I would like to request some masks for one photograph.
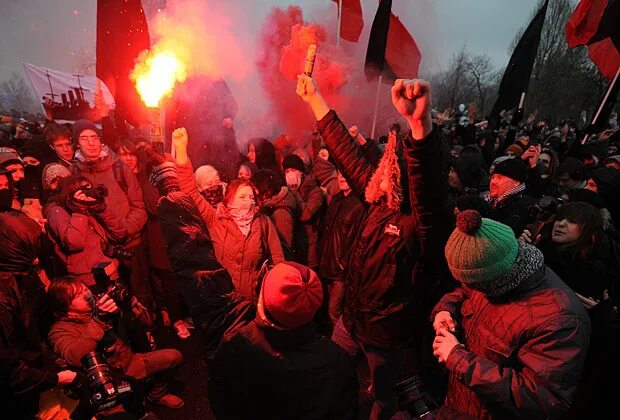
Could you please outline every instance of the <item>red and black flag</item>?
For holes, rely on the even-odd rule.
[[[491,118],[496,124],[499,120],[499,115],[502,110],[508,110],[517,107],[521,96],[527,89],[536,57],[547,10],[548,4],[548,0],[546,0],[534,17],[524,32],[515,48],[506,68],[499,87],[498,96],[491,113]]]
[[[577,46],[587,45],[590,58],[597,66],[604,77],[610,81],[614,78],[620,66],[620,0],[582,0],[574,11],[566,26],[566,37],[570,48]]]
[[[144,106],[129,76],[134,67],[136,59],[140,52],[150,48],[150,41],[147,23],[143,8],[140,0],[97,0],[97,7],[96,72],[97,77],[102,80],[114,96],[116,105],[115,114],[117,121],[126,121],[133,125],[139,125],[144,118]]]
[[[421,56],[420,50],[412,36],[397,16],[391,12],[392,0],[381,0],[372,25],[365,63],[365,74],[370,81],[382,73],[386,82],[400,78],[417,78]]]
[[[340,37],[351,42],[357,42],[364,27],[362,8],[360,0],[332,0],[340,6],[340,2],[342,2],[342,11],[338,11],[341,15],[340,32]]]

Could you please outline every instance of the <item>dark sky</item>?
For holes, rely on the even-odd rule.
[[[469,51],[475,54],[487,53],[497,67],[504,66],[508,59],[507,49],[520,27],[526,24],[529,16],[538,0],[393,0],[393,10],[403,20],[414,36],[423,54],[423,71],[435,71],[448,65],[451,56],[465,42]],[[0,51],[2,55],[0,62],[0,80],[6,79],[12,71],[22,72],[20,63],[25,62],[71,72],[88,60],[95,43],[96,0],[0,0]],[[226,0],[232,3],[240,4],[247,10],[252,10],[253,21],[251,25],[257,32],[264,17],[273,6],[301,5],[304,11],[319,6],[323,12],[331,6],[331,0]],[[376,7],[376,0],[363,0],[365,24],[365,30],[369,30]],[[151,0],[150,3],[164,3],[164,0]]]

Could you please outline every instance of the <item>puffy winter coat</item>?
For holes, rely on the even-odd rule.
[[[233,219],[227,216],[225,212],[214,209],[202,196],[197,190],[191,161],[184,165],[179,165],[178,174],[181,190],[189,194],[195,202],[206,224],[213,242],[217,259],[229,272],[236,289],[241,295],[250,300],[256,302],[258,297],[257,292],[258,276],[262,265],[268,258],[274,264],[284,261],[284,256],[277,232],[273,224],[267,216],[259,215],[252,221],[250,232],[247,237],[242,233]]]
[[[509,294],[501,299],[489,300],[480,292],[460,288],[444,296],[434,309],[432,319],[438,311],[449,311],[457,323],[457,334],[464,347],[458,346],[453,349],[445,363],[450,373],[447,398],[438,418],[514,419],[519,418],[536,419],[558,419],[567,412],[576,389],[589,345],[590,325],[588,314],[573,292],[549,268],[534,289]]]
[[[281,242],[284,254],[286,260],[295,261],[297,253],[295,247],[295,231],[297,202],[292,194],[287,187],[282,187],[280,192],[263,203],[260,210],[261,213],[269,216],[277,231]]]
[[[184,193],[176,192],[162,198],[159,204],[159,215],[171,262],[178,277],[180,288],[195,322],[202,328],[205,348],[209,356],[209,397],[216,418],[255,419],[357,419],[358,388],[355,370],[350,360],[342,350],[329,339],[317,335],[307,326],[294,331],[277,331],[264,325],[256,316],[256,307],[234,291],[231,277],[215,257],[214,247],[203,219],[191,198]]]
[[[430,270],[443,265],[443,248],[449,234],[452,217],[447,206],[447,171],[448,149],[438,130],[433,130],[427,138],[418,141],[406,140],[405,153],[412,211],[405,212],[389,208],[384,199],[370,204],[367,215],[353,244],[346,280],[347,284],[343,317],[345,326],[352,336],[363,343],[385,348],[401,347],[411,342],[416,325],[416,317],[421,315],[422,302],[429,299],[434,285],[430,283]],[[373,173],[373,168],[364,156],[363,152],[334,111],[330,111],[318,124],[318,129],[336,166],[343,174],[354,192],[363,198],[365,189]],[[428,268],[427,272],[423,274],[423,267]]]
[[[74,212],[70,214],[65,208],[56,203],[52,203],[47,209],[47,217],[50,236],[64,257],[67,273],[79,277],[82,282],[89,286],[94,286],[95,281],[91,271],[99,262],[110,262],[114,260],[106,255],[104,250],[110,240],[117,242],[124,240],[128,234],[124,226],[111,207],[107,205],[103,213],[97,215],[97,219],[91,215]]]
[[[325,200],[323,192],[313,175],[305,173],[301,184],[293,194],[297,203],[297,212],[298,222],[296,225],[296,232],[295,236],[299,262],[312,268],[317,268],[319,263],[317,251],[318,243],[318,228],[319,222],[323,214]]]
[[[139,238],[140,233],[146,222],[147,216],[143,200],[141,187],[132,171],[118,159],[115,153],[106,146],[103,146],[100,158],[94,162],[87,161],[79,150],[75,154],[73,173],[86,177],[93,185],[103,184],[108,190],[108,202],[115,210],[129,234],[128,241],[133,239],[135,241]]]

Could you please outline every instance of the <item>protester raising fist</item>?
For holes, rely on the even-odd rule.
[[[413,138],[417,140],[426,137],[432,130],[432,120],[430,111],[431,105],[431,86],[428,81],[417,79],[410,80],[398,79],[395,82],[391,90],[392,102],[395,108],[401,115],[407,119],[411,128]]]

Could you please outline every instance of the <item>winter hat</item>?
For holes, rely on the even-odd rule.
[[[603,161],[603,165],[604,164],[608,162],[618,162],[616,163],[620,164],[620,155],[612,155],[614,156],[610,156]]]
[[[316,273],[308,267],[292,262],[278,263],[268,272],[263,280],[258,305],[259,314],[267,321],[273,322],[271,326],[282,329],[294,329],[302,326],[310,322],[321,305],[323,298],[323,292],[322,285]]]
[[[22,159],[16,150],[12,148],[8,147],[0,147],[0,165],[5,166],[12,164],[18,163],[23,165],[24,163]]]
[[[520,145],[516,144],[513,144],[509,146],[505,149],[506,154],[508,152],[512,152],[516,157],[520,157],[524,152],[524,150]]]
[[[527,166],[518,159],[513,158],[511,159],[507,159],[499,163],[494,167],[493,174],[498,174],[506,176],[514,180],[522,183],[526,181],[527,175]]]
[[[395,211],[400,211],[403,199],[402,195],[403,187],[401,183],[401,170],[397,153],[396,152],[396,136],[390,135],[383,154],[376,169],[372,175],[365,189],[365,199],[368,203],[372,204],[381,198],[384,194],[380,187],[383,178],[386,174],[389,177],[387,197],[387,207]]]
[[[506,225],[490,219],[482,218],[476,210],[467,210],[460,213],[457,217],[457,226],[449,238],[445,248],[446,259],[452,275],[463,284],[490,297],[500,296],[518,288],[532,287],[544,277],[545,268],[543,255],[537,248],[516,239],[511,228]]]
[[[91,120],[82,119],[77,121],[73,124],[72,133],[72,140],[74,144],[78,144],[78,139],[81,133],[85,130],[89,129],[94,131],[101,137],[102,135],[101,131]]]
[[[72,175],[68,168],[63,165],[59,163],[50,163],[43,168],[42,175],[42,185],[45,190],[51,189],[51,184],[57,177],[64,178]]]
[[[285,157],[282,163],[283,171],[285,171],[290,168],[298,170],[304,174],[306,169],[303,161],[298,155],[294,154],[290,154]]]
[[[221,182],[218,171],[214,167],[210,165],[204,165],[197,168],[195,172],[195,179],[197,188],[199,192],[201,192]]]
[[[36,159],[40,162],[43,162],[48,155],[51,150],[47,143],[44,141],[32,138],[34,139],[27,139],[20,148],[20,152],[23,157],[31,157]]]

